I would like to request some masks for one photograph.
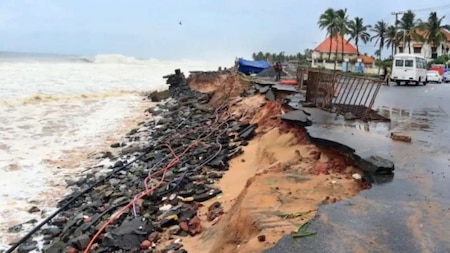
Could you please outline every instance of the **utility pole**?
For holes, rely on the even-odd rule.
[[[395,15],[395,27],[397,33],[398,23],[398,15],[404,14],[404,12],[402,11],[398,12],[393,12],[390,14]],[[397,37],[395,41],[395,45],[394,54],[398,53],[397,52]],[[403,45],[403,49],[404,47],[406,45]]]

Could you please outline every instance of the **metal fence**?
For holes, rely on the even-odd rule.
[[[344,73],[334,71],[315,69],[308,69],[308,75],[306,101],[312,103],[316,106],[322,109],[344,115],[350,113],[355,118],[367,120],[375,118],[372,108],[379,90],[382,84],[382,80],[361,76],[356,76]]]

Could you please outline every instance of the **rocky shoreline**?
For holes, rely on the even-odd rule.
[[[64,207],[68,202],[72,202],[69,209],[63,211],[39,232],[44,236],[44,252],[140,252],[186,252],[180,239],[172,240],[172,236],[194,236],[203,230],[197,215],[198,204],[219,195],[222,191],[212,186],[228,168],[228,160],[241,153],[240,146],[245,145],[253,135],[255,129],[254,125],[240,123],[232,119],[227,110],[229,100],[215,108],[208,105],[210,94],[204,94],[191,90],[186,84],[184,76],[179,72],[168,77],[170,99],[149,110],[154,117],[140,124],[139,128],[133,129],[127,136],[129,144],[122,143],[112,144],[113,148],[122,148],[121,155],[112,167],[104,171],[108,173],[90,173],[76,181],[68,183],[73,192],[58,203],[58,208]],[[216,223],[223,212],[218,201],[210,207],[209,221]],[[32,239],[18,246],[18,252],[28,252],[37,249],[38,243]],[[161,100],[160,94],[152,94],[148,97],[154,101]],[[113,158],[111,153],[106,152],[103,157]],[[78,196],[83,190],[85,194]]]
[[[259,128],[273,128],[280,124],[281,120],[285,120],[284,128],[294,128],[293,134],[300,139],[308,138],[303,128],[311,124],[306,111],[295,110],[280,117],[272,114],[282,110],[275,100],[275,95],[265,96],[269,103],[263,106],[270,110],[258,120],[264,124],[258,128],[258,124],[247,120],[242,120],[249,110],[237,114],[232,109],[243,97],[253,95],[257,92],[272,92],[271,88],[267,89],[257,85],[251,88],[221,87],[212,92],[197,92],[189,87],[183,73],[177,69],[174,74],[166,76],[169,87],[168,91],[148,94],[148,99],[154,102],[165,100],[156,106],[147,110],[151,116],[126,135],[127,143],[115,143],[110,147],[120,150],[117,158],[110,152],[103,152],[100,157],[116,161],[112,167],[94,169],[78,180],[68,182],[68,186],[73,192],[58,203],[60,211],[57,215],[46,217],[45,224],[36,234],[17,243],[18,252],[30,252],[36,250],[52,253],[65,252],[188,252],[183,246],[183,238],[192,237],[201,234],[205,226],[211,227],[218,223],[225,212],[223,203],[219,202],[222,191],[217,184],[229,168],[229,160],[243,153],[243,149],[256,134]],[[344,173],[349,164],[354,163],[362,164],[360,157],[352,157],[352,161],[340,162],[342,158],[333,155],[334,151],[323,152],[331,157],[329,162],[324,162],[320,152],[311,152],[313,158],[302,157],[300,150],[291,150],[306,162],[309,158],[314,165],[307,173],[316,174]],[[310,137],[308,141],[352,154],[354,150],[344,147],[335,147],[325,140]],[[283,99],[290,107],[298,109],[298,98],[289,96]],[[367,175],[363,175],[363,181],[359,177],[360,189],[368,189]],[[206,217],[200,218],[199,210],[202,206],[202,202],[207,202]],[[218,76],[210,73],[202,81],[209,83]],[[32,238],[43,238],[44,246],[40,248],[38,241]],[[20,231],[21,225],[10,228],[10,231]],[[380,167],[370,162],[371,169],[375,171]],[[258,108],[253,108],[253,118],[258,116]],[[224,81],[234,79],[233,75],[226,75]],[[257,235],[260,239],[266,235]],[[195,88],[201,91],[202,87]]]

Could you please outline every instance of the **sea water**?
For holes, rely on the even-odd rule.
[[[27,54],[0,53],[0,250],[8,248],[8,244],[19,239],[20,234],[7,232],[9,227],[34,219],[43,219],[53,211],[58,200],[67,193],[65,179],[74,179],[89,163],[88,155],[100,149],[107,149],[112,141],[118,141],[127,131],[136,126],[137,121],[151,104],[148,100],[143,100],[142,91],[161,90],[167,87],[162,76],[174,72],[174,68],[179,68],[186,73],[190,70],[217,69],[218,64],[195,61],[161,61],[153,59],[143,60],[117,55],[104,55],[93,57],[79,57]],[[34,213],[27,212],[34,205],[42,211]]]

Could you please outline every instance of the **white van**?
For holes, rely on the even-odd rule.
[[[413,82],[417,85],[420,83],[427,84],[427,63],[424,57],[411,54],[407,54],[401,53],[403,54],[396,54],[394,58],[392,69],[391,80],[395,82],[399,86],[403,81],[406,84]]]

